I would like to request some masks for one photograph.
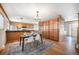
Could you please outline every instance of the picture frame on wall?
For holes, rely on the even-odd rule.
[[[3,30],[4,28],[4,18],[1,12],[0,13],[0,30]]]

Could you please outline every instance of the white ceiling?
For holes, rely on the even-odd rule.
[[[76,4],[71,3],[73,4],[63,3],[6,3],[2,4],[4,9],[8,15],[10,19],[11,20],[15,21],[28,22],[32,22],[32,23],[36,22],[34,19],[36,15],[36,11],[39,11],[39,16],[41,20],[49,20],[47,19],[52,18],[58,15],[62,15],[62,16],[66,21],[71,20],[76,20],[77,18],[77,14],[79,10],[79,4],[76,3]],[[24,20],[20,20],[21,17],[25,19]]]

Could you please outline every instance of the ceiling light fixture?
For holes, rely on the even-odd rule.
[[[23,17],[19,18],[22,20],[23,20]]]
[[[39,11],[36,11],[36,16],[35,20],[38,21],[40,20],[39,15]]]

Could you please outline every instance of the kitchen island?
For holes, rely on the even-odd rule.
[[[34,30],[7,30],[6,33],[6,45],[8,43],[12,43],[20,40],[20,36],[24,33],[27,32],[25,33],[30,33]]]

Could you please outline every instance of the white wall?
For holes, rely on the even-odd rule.
[[[0,48],[3,48],[6,40],[4,39],[6,39],[5,36],[5,31],[4,30],[0,30]]]
[[[0,48],[1,48],[5,47],[6,39],[6,31],[9,27],[9,22],[2,10],[0,7],[0,13],[3,15],[4,19],[4,28],[0,30]]]

